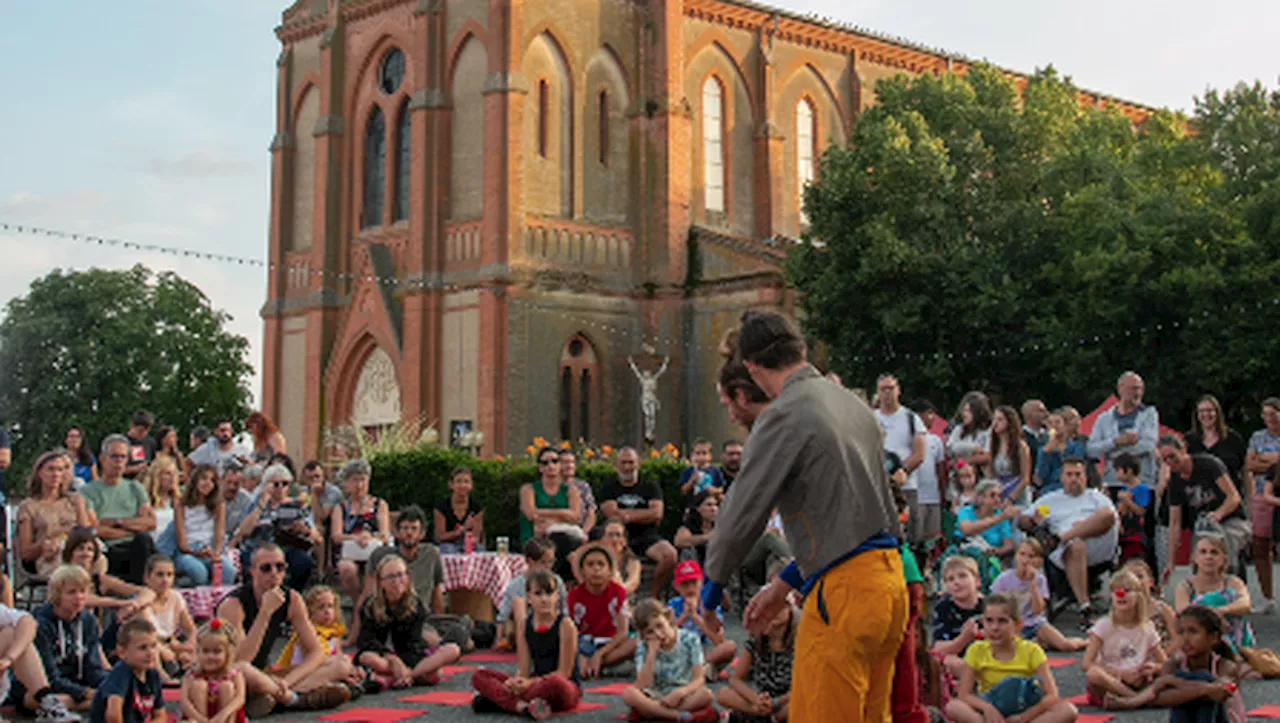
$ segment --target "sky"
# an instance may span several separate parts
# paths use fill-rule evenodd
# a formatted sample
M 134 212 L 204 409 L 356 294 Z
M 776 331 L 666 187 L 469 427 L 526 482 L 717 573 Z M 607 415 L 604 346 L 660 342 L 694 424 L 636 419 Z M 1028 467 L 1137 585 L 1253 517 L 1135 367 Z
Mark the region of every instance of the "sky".
M 275 125 L 275 61 L 281 49 L 273 34 L 286 0 L 131 0 L 105 3 L 80 0 L 72 3 L 0 2 L 0 221 L 263 260 L 269 243 L 270 144 Z M 1280 3 L 1275 0 L 1222 0 L 1209 4 L 1187 0 L 1085 0 L 1029 3 L 1024 0 L 777 0 L 771 3 L 800 13 L 813 13 L 1026 72 L 1051 64 L 1083 87 L 1158 107 L 1191 109 L 1194 96 L 1244 80 L 1278 85 L 1280 59 L 1273 46 L 1280 29 Z M 200 287 L 216 307 L 231 314 L 230 330 L 251 340 L 250 363 L 261 364 L 262 325 L 258 315 L 266 293 L 265 270 L 0 231 L 0 305 L 25 293 L 31 281 L 57 268 L 126 268 L 140 262 L 156 270 L 173 270 Z M 250 387 L 257 396 L 261 378 L 256 373 Z

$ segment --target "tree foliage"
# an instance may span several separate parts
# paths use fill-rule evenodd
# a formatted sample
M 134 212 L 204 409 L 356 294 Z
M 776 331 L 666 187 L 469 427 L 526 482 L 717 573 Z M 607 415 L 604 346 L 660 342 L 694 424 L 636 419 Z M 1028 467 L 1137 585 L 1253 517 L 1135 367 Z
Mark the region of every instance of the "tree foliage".
M 130 415 L 139 408 L 153 412 L 159 422 L 184 430 L 221 419 L 242 419 L 247 412 L 248 378 L 252 370 L 246 359 L 249 341 L 224 329 L 231 316 L 214 308 L 199 289 L 171 272 L 155 274 L 140 264 L 126 271 L 96 270 L 65 272 L 59 269 L 33 282 L 27 295 L 10 300 L 0 331 L 0 419 L 18 428 L 14 443 L 16 479 L 26 473 L 17 460 L 30 461 L 43 450 L 62 445 L 67 428 L 74 423 L 84 427 L 91 445 L 107 434 L 127 430 Z
M 861 116 L 847 147 L 833 147 L 822 158 L 820 178 L 805 192 L 811 242 L 794 246 L 786 270 L 800 293 L 806 330 L 829 347 L 834 367 L 849 379 L 869 380 L 884 370 L 898 373 L 909 393 L 950 405 L 969 389 L 981 389 L 1015 403 L 1032 395 L 1089 410 L 1112 391 L 1118 372 L 1132 368 L 1147 377 L 1148 397 L 1173 424 L 1188 425 L 1196 397 L 1213 392 L 1237 413 L 1252 416 L 1280 370 L 1280 341 L 1272 331 L 1280 315 L 1280 120 L 1280 93 L 1244 86 L 1199 100 L 1192 120 L 1161 110 L 1137 127 L 1117 111 L 1082 104 L 1076 88 L 1050 68 L 1033 75 L 1020 94 L 1012 81 L 992 67 L 978 66 L 966 73 L 883 80 L 877 88 L 879 103 Z

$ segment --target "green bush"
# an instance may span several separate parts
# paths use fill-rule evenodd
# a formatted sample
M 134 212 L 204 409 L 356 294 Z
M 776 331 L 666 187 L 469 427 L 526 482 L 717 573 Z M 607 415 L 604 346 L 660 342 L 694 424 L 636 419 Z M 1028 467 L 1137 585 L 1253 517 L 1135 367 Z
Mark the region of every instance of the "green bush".
M 449 496 L 448 483 L 451 471 L 459 465 L 471 468 L 474 483 L 472 497 L 485 509 L 485 535 L 491 550 L 496 536 L 509 536 L 513 550 L 519 539 L 519 488 L 537 479 L 537 471 L 531 460 L 502 460 L 478 459 L 464 451 L 438 447 L 421 447 L 406 451 L 377 453 L 368 458 L 373 470 L 370 487 L 372 494 L 386 499 L 393 511 L 415 503 L 428 512 L 428 520 L 432 520 L 431 509 Z M 679 489 L 679 479 L 684 463 L 670 456 L 647 458 L 641 463 L 641 478 L 658 482 L 663 490 L 665 509 L 661 532 L 668 539 L 673 538 L 683 515 L 685 500 Z M 576 473 L 598 493 L 605 482 L 618 478 L 612 464 L 604 462 L 583 463 L 580 458 Z

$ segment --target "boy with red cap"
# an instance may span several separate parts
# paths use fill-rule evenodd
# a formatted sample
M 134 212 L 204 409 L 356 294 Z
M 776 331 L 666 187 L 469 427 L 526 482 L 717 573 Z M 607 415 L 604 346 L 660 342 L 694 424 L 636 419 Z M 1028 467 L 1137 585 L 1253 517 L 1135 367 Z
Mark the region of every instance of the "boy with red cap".
M 719 607 L 711 612 L 717 619 L 718 625 L 708 625 L 699 609 L 704 573 L 698 562 L 692 559 L 681 561 L 677 566 L 674 574 L 673 585 L 679 596 L 669 601 L 668 605 L 676 617 L 676 629 L 683 628 L 701 636 L 706 664 L 718 670 L 729 664 L 737 654 L 737 645 L 732 641 L 726 639 L 723 633 L 723 621 Z

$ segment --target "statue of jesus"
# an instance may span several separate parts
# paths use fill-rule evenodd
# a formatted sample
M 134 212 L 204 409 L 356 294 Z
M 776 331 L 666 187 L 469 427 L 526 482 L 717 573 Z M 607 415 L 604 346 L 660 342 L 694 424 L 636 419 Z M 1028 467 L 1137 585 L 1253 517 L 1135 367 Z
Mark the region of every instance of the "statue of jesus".
M 640 383 L 641 389 L 641 406 L 644 419 L 644 439 L 651 447 L 656 441 L 656 415 L 661 406 L 657 393 L 657 384 L 658 380 L 668 368 L 670 357 L 666 356 L 659 370 L 655 373 L 639 369 L 630 355 L 627 362 Z

